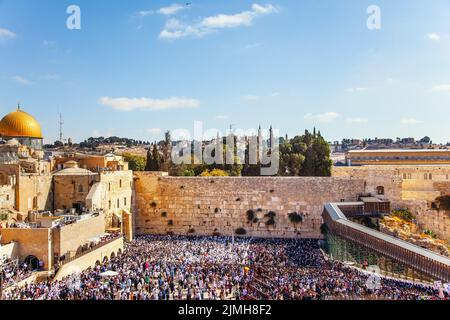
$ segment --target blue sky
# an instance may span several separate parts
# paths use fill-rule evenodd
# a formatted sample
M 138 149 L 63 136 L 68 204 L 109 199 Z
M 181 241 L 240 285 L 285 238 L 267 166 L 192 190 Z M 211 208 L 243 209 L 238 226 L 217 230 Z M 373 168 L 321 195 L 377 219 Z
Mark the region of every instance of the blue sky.
M 194 120 L 203 121 L 204 127 L 225 130 L 231 123 L 236 128 L 250 129 L 271 124 L 283 134 L 293 135 L 316 125 L 329 141 L 349 137 L 421 137 L 428 134 L 436 142 L 450 142 L 450 0 L 343 1 L 321 0 L 313 1 L 286 0 L 282 1 L 210 0 L 183 2 L 168 1 L 82 0 L 0 0 L 0 115 L 13 111 L 18 101 L 42 123 L 46 142 L 53 142 L 58 136 L 58 112 L 64 113 L 64 135 L 78 141 L 94 135 L 116 135 L 153 141 L 162 138 L 164 130 L 182 128 L 193 130 Z M 81 30 L 70 30 L 66 28 L 67 6 L 77 4 L 81 10 Z M 369 30 L 366 25 L 368 6 L 374 4 L 381 8 L 381 30 Z

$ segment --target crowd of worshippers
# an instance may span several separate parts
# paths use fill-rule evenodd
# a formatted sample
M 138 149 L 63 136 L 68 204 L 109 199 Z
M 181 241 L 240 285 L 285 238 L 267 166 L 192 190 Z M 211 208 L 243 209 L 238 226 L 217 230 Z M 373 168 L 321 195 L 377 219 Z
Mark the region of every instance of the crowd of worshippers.
M 32 266 L 24 262 L 20 263 L 10 258 L 0 261 L 0 270 L 3 281 L 3 287 L 7 287 L 11 286 L 20 281 L 25 279 L 30 276 L 31 276 L 32 272 Z
M 126 245 L 125 251 L 82 272 L 68 277 L 60 281 L 50 281 L 28 284 L 24 287 L 4 292 L 4 299 L 18 300 L 23 299 L 52 300 L 225 300 L 271 300 L 366 299 L 449 299 L 448 295 L 424 285 L 380 278 L 378 286 L 368 286 L 370 275 L 343 264 L 326 259 L 319 247 L 318 240 L 237 239 L 214 237 L 155 236 L 149 235 L 140 237 Z

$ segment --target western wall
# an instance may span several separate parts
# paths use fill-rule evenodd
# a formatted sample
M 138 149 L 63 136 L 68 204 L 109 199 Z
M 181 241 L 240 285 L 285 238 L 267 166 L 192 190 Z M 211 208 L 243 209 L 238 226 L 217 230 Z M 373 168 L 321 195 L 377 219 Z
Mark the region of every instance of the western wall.
M 359 179 L 336 178 L 299 177 L 169 177 L 162 173 L 135 172 L 135 229 L 137 234 L 211 235 L 216 234 L 228 235 L 235 234 L 237 229 L 244 229 L 247 236 L 291 238 L 295 237 L 310 238 L 321 238 L 322 213 L 325 203 L 337 201 L 355 201 L 358 194 L 364 192 L 364 181 Z M 290 212 L 304 216 L 303 222 L 293 223 L 289 217 Z M 257 220 L 249 221 L 248 211 L 252 211 Z

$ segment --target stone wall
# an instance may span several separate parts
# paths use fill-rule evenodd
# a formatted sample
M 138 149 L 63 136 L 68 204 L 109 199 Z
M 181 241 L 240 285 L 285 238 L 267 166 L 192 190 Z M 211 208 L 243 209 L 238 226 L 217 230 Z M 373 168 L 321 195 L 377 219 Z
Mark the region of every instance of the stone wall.
M 437 234 L 438 238 L 445 240 L 450 244 L 450 211 L 436 210 L 427 210 L 423 211 L 418 211 L 416 214 L 416 220 L 418 224 L 422 229 L 427 230 L 431 230 Z
M 135 208 L 136 234 L 161 234 L 172 233 L 176 234 L 209 235 L 216 233 L 229 236 L 239 228 L 245 228 L 247 236 L 268 237 L 292 237 L 315 238 L 321 237 L 320 228 L 322 221 L 321 215 L 325 203 L 344 200 L 353 202 L 359 193 L 364 192 L 364 180 L 334 178 L 280 177 L 197 177 L 193 178 L 181 177 L 169 177 L 147 172 L 135 172 L 135 187 L 136 195 Z M 288 219 L 288 214 L 293 212 L 304 214 L 304 221 L 295 225 Z M 248 221 L 247 211 L 253 210 L 258 219 L 256 223 Z M 274 225 L 265 225 L 271 218 L 264 216 L 271 211 L 276 214 Z
M 61 256 L 69 252 L 77 253 L 76 252 L 78 248 L 86 243 L 88 239 L 90 239 L 101 236 L 105 233 L 105 217 L 101 213 L 101 215 L 83 220 L 78 221 L 75 223 L 58 228 L 52 229 L 53 237 L 53 249 L 55 254 Z
M 84 175 L 54 175 L 54 209 L 68 209 L 73 208 L 75 203 L 80 203 L 82 207 L 86 207 L 86 198 L 92 185 L 99 179 L 97 174 L 88 174 Z
M 13 243 L 6 244 L 4 245 L 0 244 L 0 259 L 4 258 L 2 257 L 10 258 L 14 258 L 18 257 L 19 247 L 18 249 L 19 245 L 17 242 L 11 242 Z
M 99 193 L 101 193 L 99 206 L 105 211 L 107 224 L 109 226 L 116 225 L 118 221 L 114 221 L 114 216 L 122 217 L 124 210 L 130 212 L 131 212 L 132 203 L 133 177 L 133 172 L 129 170 L 125 170 L 123 171 L 105 172 L 100 175 L 100 179 L 101 187 Z
M 51 229 L 20 229 L 15 228 L 11 229 L 0 229 L 1 241 L 2 244 L 8 244 L 12 242 L 18 242 L 17 255 L 21 261 L 30 255 L 34 256 L 44 262 L 44 269 L 49 270 L 52 266 Z
M 365 192 L 371 193 L 375 195 L 378 193 L 377 187 L 383 187 L 385 197 L 390 200 L 394 204 L 402 200 L 402 179 L 396 167 L 388 166 L 366 166 L 362 167 L 333 167 L 332 172 L 333 177 L 347 178 L 360 179 L 365 181 Z
M 37 175 L 25 174 L 21 174 L 18 180 L 19 182 L 16 188 L 16 210 L 26 213 L 32 210 L 51 210 L 53 203 L 52 181 L 53 181 L 52 175 L 48 174 Z
M 5 209 L 14 209 L 15 201 L 15 191 L 13 186 L 9 185 L 2 185 L 4 186 L 0 186 L 0 208 Z
M 369 165 L 371 166 L 348 167 L 334 167 L 332 173 L 332 177 L 350 177 L 362 179 L 366 181 L 366 188 L 368 192 L 376 193 L 377 186 L 384 186 L 386 197 L 392 202 L 394 206 L 399 202 L 404 201 L 419 201 L 423 200 L 431 202 L 435 200 L 438 196 L 450 193 L 450 165 L 437 165 L 431 166 L 421 165 L 417 166 L 407 165 L 394 166 L 388 165 Z
M 417 217 L 417 222 L 422 229 L 428 229 L 434 231 L 440 238 L 450 241 L 450 224 L 449 213 L 444 211 L 438 211 L 430 209 L 431 204 L 438 196 L 450 194 L 450 166 L 443 165 L 425 166 L 427 165 L 414 166 L 410 165 L 396 166 L 371 166 L 349 167 L 334 167 L 332 175 L 336 177 L 350 177 L 363 179 L 366 183 L 366 191 L 376 193 L 376 185 L 385 187 L 386 196 L 391 202 L 392 209 L 407 209 Z
M 53 280 L 54 281 L 59 281 L 70 275 L 75 273 L 79 273 L 82 271 L 95 266 L 97 261 L 102 262 L 104 258 L 110 259 L 120 253 L 124 251 L 124 239 L 121 237 L 94 250 L 87 253 L 72 261 L 68 263 L 63 265 L 58 271 Z

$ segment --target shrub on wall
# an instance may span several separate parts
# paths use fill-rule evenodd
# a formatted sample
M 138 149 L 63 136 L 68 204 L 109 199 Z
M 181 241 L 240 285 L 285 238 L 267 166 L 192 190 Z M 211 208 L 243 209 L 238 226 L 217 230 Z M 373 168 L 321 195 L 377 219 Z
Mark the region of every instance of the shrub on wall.
M 407 210 L 403 209 L 398 209 L 400 210 L 393 210 L 391 214 L 399 218 L 408 222 L 412 222 L 416 217 L 411 213 Z
M 264 216 L 271 218 L 275 218 L 276 217 L 276 213 L 274 211 L 270 211 Z
M 235 230 L 236 235 L 244 235 L 248 232 L 243 228 L 239 228 Z
M 226 171 L 219 169 L 215 169 L 211 170 L 207 170 L 203 171 L 200 175 L 202 177 L 209 177 L 213 176 L 224 177 L 229 176 L 229 175 Z
M 430 230 L 425 230 L 423 233 L 428 236 L 434 239 L 437 239 L 437 235 L 434 231 Z
M 288 216 L 290 221 L 295 224 L 298 223 L 299 223 L 303 222 L 303 215 L 299 214 L 296 212 L 292 212 L 291 214 L 290 212 Z
M 190 228 L 188 231 L 188 234 L 192 234 L 196 232 L 194 228 Z
M 270 219 L 266 222 L 266 226 L 268 226 L 275 225 L 275 221 L 273 217 L 269 218 Z

